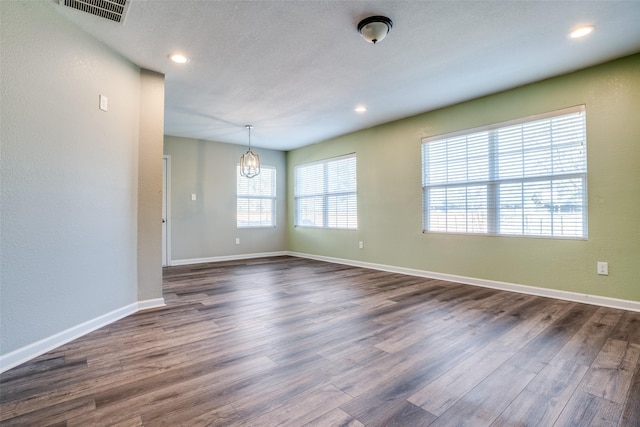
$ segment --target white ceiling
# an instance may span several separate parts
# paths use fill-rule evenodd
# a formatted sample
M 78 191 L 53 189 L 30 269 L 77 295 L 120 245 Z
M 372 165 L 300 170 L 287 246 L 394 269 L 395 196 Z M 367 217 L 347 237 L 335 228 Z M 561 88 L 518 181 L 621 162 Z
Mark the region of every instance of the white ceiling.
M 244 124 L 253 124 L 252 143 L 257 147 L 288 150 L 369 127 L 583 68 L 640 51 L 640 1 L 408 1 L 324 0 L 255 1 L 132 0 L 123 25 L 58 5 L 58 0 L 50 0 L 61 14 L 139 66 L 166 74 L 165 134 L 246 145 L 248 137 Z M 383 15 L 393 19 L 393 28 L 385 40 L 374 46 L 364 41 L 355 29 L 359 20 L 372 15 Z M 596 31 L 582 40 L 569 40 L 567 33 L 580 24 L 595 24 Z M 168 53 L 180 51 L 190 57 L 190 63 L 179 65 L 168 61 Z M 367 105 L 368 111 L 362 115 L 353 111 L 357 104 Z

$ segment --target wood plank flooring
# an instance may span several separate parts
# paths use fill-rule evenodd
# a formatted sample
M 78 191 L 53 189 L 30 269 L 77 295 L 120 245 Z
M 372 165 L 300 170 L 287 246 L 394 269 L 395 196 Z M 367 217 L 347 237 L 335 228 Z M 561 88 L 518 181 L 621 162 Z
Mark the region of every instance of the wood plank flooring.
M 278 257 L 165 268 L 164 276 L 165 308 L 149 310 L 127 317 L 0 375 L 0 424 L 28 426 L 566 426 L 640 426 L 640 313 L 619 310 L 291 257 Z

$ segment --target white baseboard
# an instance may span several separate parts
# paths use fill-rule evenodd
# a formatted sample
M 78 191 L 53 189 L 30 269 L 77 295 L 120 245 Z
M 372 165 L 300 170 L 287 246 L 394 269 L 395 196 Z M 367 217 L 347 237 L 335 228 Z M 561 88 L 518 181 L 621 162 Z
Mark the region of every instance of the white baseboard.
M 373 263 L 295 252 L 288 252 L 288 255 L 316 260 L 360 267 L 409 275 L 442 280 L 459 283 L 490 288 L 558 299 L 626 310 L 640 312 L 640 302 L 566 291 L 488 280 L 427 271 Z
M 4 372 L 10 369 L 48 352 L 60 346 L 72 341 L 98 329 L 139 311 L 159 307 L 165 306 L 164 298 L 158 298 L 156 299 L 146 300 L 133 303 L 105 314 L 33 343 L 0 356 L 0 373 Z
M 403 274 L 490 288 L 559 299 L 632 311 L 640 312 L 640 302 L 565 291 L 468 277 L 386 265 L 310 254 L 284 251 L 285 252 L 274 252 L 173 261 L 172 265 L 181 265 L 288 255 L 292 256 Z M 21 348 L 0 356 L 0 373 L 19 365 L 93 331 L 139 311 L 165 306 L 164 297 L 133 303 Z
M 248 259 L 269 257 L 280 256 L 284 256 L 289 254 L 285 251 L 280 251 L 278 252 L 257 253 L 247 254 L 240 254 L 236 255 L 222 256 L 202 258 L 186 259 L 176 260 L 172 260 L 170 264 L 174 266 L 196 264 L 225 261 L 230 261 Z
M 152 299 L 148 300 L 138 301 L 137 306 L 138 304 L 138 310 L 145 310 L 155 308 L 162 307 L 166 306 L 164 298 L 155 298 L 157 299 Z
M 0 372 L 3 372 L 54 349 L 62 345 L 127 316 L 137 312 L 138 308 L 138 303 L 133 303 L 100 316 L 38 341 L 21 348 L 15 350 L 0 357 Z

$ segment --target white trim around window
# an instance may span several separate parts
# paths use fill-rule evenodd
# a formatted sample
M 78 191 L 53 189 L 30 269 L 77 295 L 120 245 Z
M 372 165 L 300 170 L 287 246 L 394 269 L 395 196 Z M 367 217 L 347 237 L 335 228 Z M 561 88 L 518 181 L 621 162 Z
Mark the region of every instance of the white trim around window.
M 588 235 L 587 222 L 587 191 L 586 112 L 583 105 L 535 116 L 454 133 L 427 138 L 422 141 L 423 232 L 430 232 L 586 239 Z
M 294 226 L 299 227 L 343 229 L 357 229 L 358 223 L 357 200 L 357 161 L 355 153 L 303 164 L 295 166 L 295 189 L 294 193 L 295 205 L 295 211 Z
M 251 178 L 244 177 L 240 175 L 240 166 L 238 163 L 237 168 L 237 214 L 236 216 L 238 228 L 271 228 L 276 226 L 276 167 L 262 165 L 260 174 Z

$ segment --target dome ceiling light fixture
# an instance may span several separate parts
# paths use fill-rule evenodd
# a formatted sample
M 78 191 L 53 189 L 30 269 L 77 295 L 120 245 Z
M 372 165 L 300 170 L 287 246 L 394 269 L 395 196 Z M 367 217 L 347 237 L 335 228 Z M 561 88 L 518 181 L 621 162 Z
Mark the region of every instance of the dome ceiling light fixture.
M 391 19 L 383 16 L 371 16 L 360 21 L 358 25 L 358 31 L 367 42 L 375 44 L 383 40 L 393 26 Z

